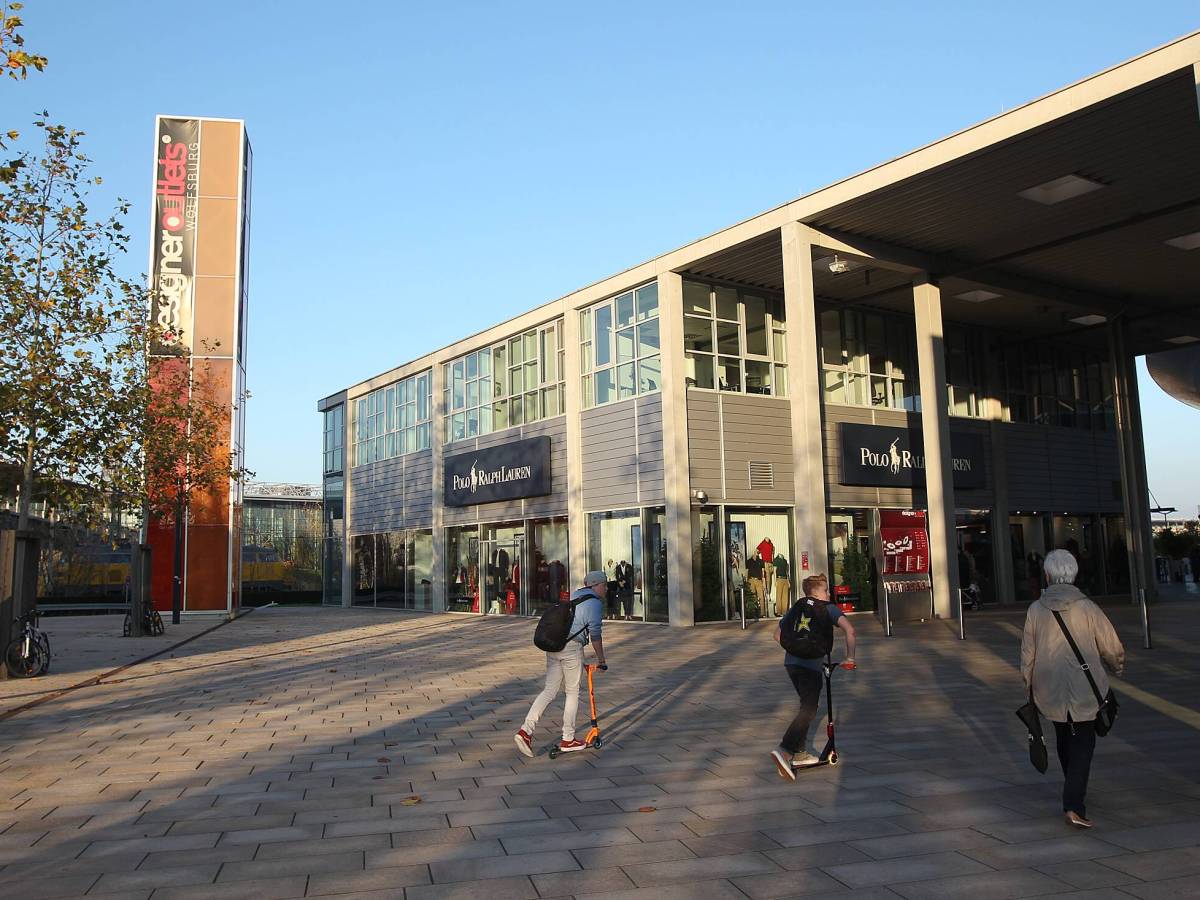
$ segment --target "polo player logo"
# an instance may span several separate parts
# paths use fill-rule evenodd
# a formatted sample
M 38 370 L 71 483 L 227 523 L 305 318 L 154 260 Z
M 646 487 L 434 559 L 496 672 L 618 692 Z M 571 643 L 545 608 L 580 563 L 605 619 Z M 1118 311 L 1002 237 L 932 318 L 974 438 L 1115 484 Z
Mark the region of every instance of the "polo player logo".
M 895 438 L 892 442 L 889 448 L 889 453 L 891 473 L 895 475 L 899 473 L 901 465 L 901 456 L 897 448 L 899 438 Z
M 472 493 L 475 493 L 479 482 L 479 473 L 476 467 L 477 461 L 472 463 L 470 471 L 470 481 Z

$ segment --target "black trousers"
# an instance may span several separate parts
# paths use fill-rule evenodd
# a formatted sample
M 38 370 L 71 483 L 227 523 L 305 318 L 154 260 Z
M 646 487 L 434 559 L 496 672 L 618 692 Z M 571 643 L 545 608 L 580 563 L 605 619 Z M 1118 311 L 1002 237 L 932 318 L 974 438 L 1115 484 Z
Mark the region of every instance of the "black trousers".
M 1058 756 L 1065 776 L 1063 795 L 1063 809 L 1086 817 L 1085 798 L 1090 770 L 1096 742 L 1096 734 L 1093 722 L 1054 722 Z
M 800 707 L 798 712 L 781 739 L 780 746 L 788 752 L 794 754 L 804 749 L 812 722 L 818 712 L 823 679 L 821 672 L 798 666 L 785 666 L 786 670 L 799 697 Z

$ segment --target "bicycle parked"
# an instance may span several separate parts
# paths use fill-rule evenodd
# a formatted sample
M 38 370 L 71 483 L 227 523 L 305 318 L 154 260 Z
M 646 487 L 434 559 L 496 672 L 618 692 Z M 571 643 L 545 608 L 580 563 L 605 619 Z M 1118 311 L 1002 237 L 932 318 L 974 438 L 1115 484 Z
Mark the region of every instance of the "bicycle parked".
M 165 625 L 158 611 L 148 604 L 143 610 L 143 635 L 158 636 L 165 633 Z M 126 637 L 131 636 L 132 624 L 131 613 L 127 612 L 124 617 L 123 632 Z
M 34 677 L 44 674 L 49 670 L 51 655 L 49 638 L 36 624 L 40 614 L 37 610 L 31 610 L 13 621 L 21 627 L 20 633 L 10 643 L 5 652 L 5 660 L 9 674 L 15 677 Z

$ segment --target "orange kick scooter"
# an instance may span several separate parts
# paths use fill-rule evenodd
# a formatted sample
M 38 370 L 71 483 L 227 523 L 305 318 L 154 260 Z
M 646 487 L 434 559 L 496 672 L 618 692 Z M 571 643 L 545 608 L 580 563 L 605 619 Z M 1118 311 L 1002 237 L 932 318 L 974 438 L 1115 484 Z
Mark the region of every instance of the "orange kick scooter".
M 594 687 L 593 672 L 598 668 L 602 671 L 607 671 L 608 665 L 585 664 L 590 705 L 590 728 L 584 740 L 587 749 L 600 749 L 602 745 L 601 733 L 598 724 Z M 549 757 L 554 760 L 560 753 L 557 743 L 549 749 Z

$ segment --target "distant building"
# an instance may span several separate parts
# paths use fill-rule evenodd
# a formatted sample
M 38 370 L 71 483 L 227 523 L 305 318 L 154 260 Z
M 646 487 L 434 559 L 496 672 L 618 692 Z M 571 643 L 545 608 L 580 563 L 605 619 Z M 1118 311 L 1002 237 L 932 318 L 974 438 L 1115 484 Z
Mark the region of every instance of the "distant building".
M 251 606 L 274 600 L 278 602 L 319 601 L 321 594 L 321 532 L 322 498 L 320 485 L 277 483 L 247 483 L 244 493 L 243 520 L 242 577 L 243 603 Z

